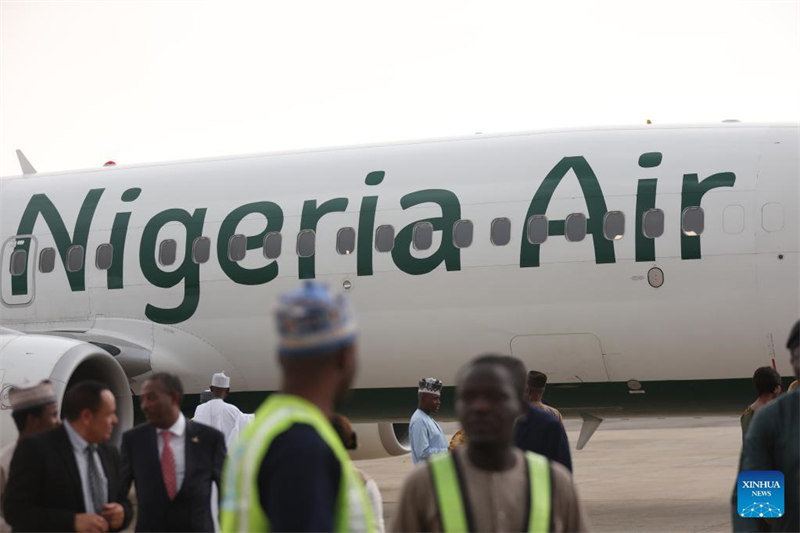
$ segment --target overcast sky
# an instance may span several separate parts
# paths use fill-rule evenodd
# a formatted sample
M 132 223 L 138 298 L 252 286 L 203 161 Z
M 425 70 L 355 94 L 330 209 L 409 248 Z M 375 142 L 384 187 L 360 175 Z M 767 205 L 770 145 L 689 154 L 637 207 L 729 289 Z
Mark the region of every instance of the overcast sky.
M 0 0 L 0 176 L 20 174 L 14 149 L 21 148 L 39 172 L 101 166 L 109 158 L 121 164 L 456 135 L 598 125 L 694 122 L 800 120 L 800 1 L 774 1 L 540 2 L 484 1 L 293 1 L 248 3 L 227 1 L 48 2 Z

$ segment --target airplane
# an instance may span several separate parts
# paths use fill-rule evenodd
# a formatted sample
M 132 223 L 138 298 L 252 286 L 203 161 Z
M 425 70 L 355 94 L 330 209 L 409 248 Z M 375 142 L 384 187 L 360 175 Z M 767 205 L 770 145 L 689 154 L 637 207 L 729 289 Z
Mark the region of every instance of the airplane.
M 280 386 L 272 312 L 276 296 L 309 279 L 320 280 L 350 296 L 360 319 L 360 370 L 345 412 L 357 421 L 361 446 L 379 456 L 406 453 L 402 431 L 416 404 L 415 383 L 429 375 L 445 381 L 443 418 L 452 417 L 454 374 L 469 358 L 484 353 L 511 354 L 550 376 L 546 400 L 569 414 L 654 416 L 665 413 L 734 412 L 751 401 L 751 376 L 757 366 L 773 365 L 785 376 L 792 375 L 783 345 L 790 326 L 800 315 L 798 270 L 798 124 L 723 124 L 637 126 L 516 133 L 101 168 L 72 172 L 38 173 L 20 153 L 23 174 L 0 181 L 0 311 L 0 443 L 16 438 L 6 394 L 11 386 L 50 378 L 60 398 L 71 382 L 90 377 L 107 382 L 118 398 L 120 422 L 114 437 L 134 423 L 133 396 L 152 371 L 176 372 L 192 396 L 206 389 L 212 373 L 224 370 L 232 379 L 234 403 L 249 411 Z

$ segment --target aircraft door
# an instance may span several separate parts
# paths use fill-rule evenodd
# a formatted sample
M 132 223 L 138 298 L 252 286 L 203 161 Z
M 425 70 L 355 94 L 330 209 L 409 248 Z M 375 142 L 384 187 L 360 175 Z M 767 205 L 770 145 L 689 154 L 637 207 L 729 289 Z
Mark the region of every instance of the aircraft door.
M 756 239 L 758 314 L 763 351 L 759 358 L 753 360 L 752 367 L 767 365 L 774 359 L 778 371 L 784 376 L 792 376 L 785 344 L 790 328 L 800 314 L 800 304 L 798 298 L 800 291 L 800 250 L 798 250 L 800 221 L 800 189 L 798 175 L 799 155 L 795 138 L 770 137 L 770 143 L 765 146 L 759 162 L 753 229 Z
M 33 236 L 17 236 L 7 239 L 3 245 L 0 260 L 0 298 L 5 306 L 17 306 L 30 304 L 34 297 L 35 260 L 37 251 L 36 240 Z
M 517 335 L 511 341 L 511 349 L 512 355 L 522 360 L 529 370 L 537 370 L 546 373 L 550 382 L 557 383 L 605 382 L 609 380 L 600 340 L 596 335 L 588 333 L 581 334 L 553 334 Z

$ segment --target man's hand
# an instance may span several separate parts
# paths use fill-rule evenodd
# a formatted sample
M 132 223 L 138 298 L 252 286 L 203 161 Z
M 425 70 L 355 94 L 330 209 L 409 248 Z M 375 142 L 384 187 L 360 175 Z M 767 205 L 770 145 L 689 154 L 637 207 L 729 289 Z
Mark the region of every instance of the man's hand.
M 107 520 L 111 530 L 119 530 L 122 526 L 125 516 L 124 509 L 120 503 L 105 503 L 101 516 Z
M 108 531 L 108 523 L 104 517 L 100 515 L 87 513 L 75 514 L 74 521 L 74 528 L 77 533 L 104 533 Z

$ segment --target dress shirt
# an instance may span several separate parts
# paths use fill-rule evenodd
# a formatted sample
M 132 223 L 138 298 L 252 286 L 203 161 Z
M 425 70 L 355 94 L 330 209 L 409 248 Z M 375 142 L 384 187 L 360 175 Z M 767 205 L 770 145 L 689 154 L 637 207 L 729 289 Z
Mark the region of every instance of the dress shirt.
M 81 437 L 68 421 L 64 425 L 71 444 L 81 480 L 84 505 L 87 513 L 94 513 L 94 505 L 91 493 L 90 482 L 88 476 L 88 458 L 86 450 L 90 444 Z M 97 471 L 100 475 L 102 482 L 102 498 L 104 502 L 108 502 L 108 481 L 101 461 L 98 454 L 96 453 L 92 455 L 96 465 Z
M 430 416 L 420 409 L 417 409 L 411 417 L 409 429 L 412 459 L 414 464 L 425 460 L 430 456 L 448 451 L 448 443 L 441 428 Z
M 164 440 L 161 434 L 164 431 L 169 431 L 172 435 L 170 442 L 174 457 L 176 474 L 176 489 L 180 491 L 185 475 L 185 437 L 186 421 L 184 416 L 181 412 L 178 418 L 174 424 L 169 428 L 165 430 L 157 428 L 156 427 L 159 458 L 160 461 L 164 446 Z

